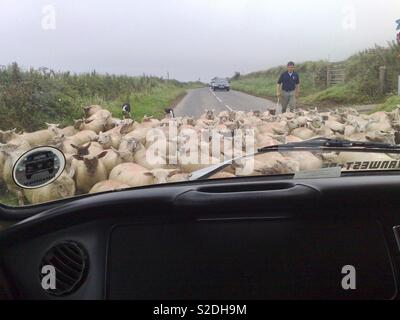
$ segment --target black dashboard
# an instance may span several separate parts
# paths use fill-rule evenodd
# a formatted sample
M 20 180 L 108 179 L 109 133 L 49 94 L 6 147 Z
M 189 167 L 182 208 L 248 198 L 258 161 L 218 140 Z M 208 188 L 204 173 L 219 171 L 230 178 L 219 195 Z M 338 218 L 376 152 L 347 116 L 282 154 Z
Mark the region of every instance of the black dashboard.
M 397 175 L 349 176 L 340 178 L 292 180 L 281 177 L 267 179 L 262 177 L 203 181 L 165 185 L 85 196 L 69 201 L 61 201 L 0 231 L 0 267 L 8 298 L 19 299 L 279 299 L 394 299 L 398 297 L 399 248 L 397 243 L 400 201 L 400 181 Z M 56 288 L 43 288 L 43 266 L 54 265 L 56 274 Z M 353 267 L 356 274 L 356 288 L 346 288 L 346 270 Z M 5 217 L 11 215 L 8 208 L 2 208 Z

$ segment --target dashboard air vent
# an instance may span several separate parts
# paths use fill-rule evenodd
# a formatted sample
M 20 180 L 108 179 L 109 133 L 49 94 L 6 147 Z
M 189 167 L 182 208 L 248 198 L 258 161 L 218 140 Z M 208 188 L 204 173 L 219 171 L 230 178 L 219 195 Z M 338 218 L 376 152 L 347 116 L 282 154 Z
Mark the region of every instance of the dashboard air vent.
M 82 285 L 88 272 L 89 264 L 88 256 L 82 245 L 72 241 L 64 241 L 50 248 L 46 253 L 42 259 L 39 272 L 40 276 L 40 283 L 43 289 L 49 294 L 57 296 L 65 296 L 74 292 Z M 55 285 L 48 285 L 51 281 L 48 277 L 51 276 L 51 271 L 55 276 L 53 283 Z

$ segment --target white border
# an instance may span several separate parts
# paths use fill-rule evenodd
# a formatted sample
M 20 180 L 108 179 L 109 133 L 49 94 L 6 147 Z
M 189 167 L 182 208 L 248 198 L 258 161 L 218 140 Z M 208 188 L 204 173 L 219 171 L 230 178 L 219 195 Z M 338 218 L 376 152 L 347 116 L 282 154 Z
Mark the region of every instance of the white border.
M 66 160 L 64 154 L 58 149 L 54 147 L 46 146 L 40 146 L 42 147 L 37 147 L 30 150 L 21 155 L 15 163 L 13 167 L 13 174 L 12 176 L 15 184 L 24 189 L 35 189 L 43 187 L 53 182 L 61 175 L 65 168 L 66 162 Z M 54 153 L 59 159 L 59 163 L 60 165 L 58 170 L 54 177 L 48 181 L 40 185 L 34 186 L 26 186 L 18 182 L 16 178 L 16 169 L 24 157 L 28 156 L 33 153 L 37 152 L 40 151 L 50 151 Z

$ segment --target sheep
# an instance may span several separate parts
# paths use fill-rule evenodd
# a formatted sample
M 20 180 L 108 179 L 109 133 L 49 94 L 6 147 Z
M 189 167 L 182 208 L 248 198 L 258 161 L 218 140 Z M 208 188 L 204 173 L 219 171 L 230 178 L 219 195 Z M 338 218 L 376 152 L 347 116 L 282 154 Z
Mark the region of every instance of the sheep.
M 93 115 L 97 112 L 103 110 L 103 108 L 101 106 L 97 105 L 89 105 L 91 106 L 86 106 L 83 108 L 84 112 L 85 119 L 86 118 L 88 118 Z
M 8 157 L 19 148 L 21 148 L 17 145 L 8 143 L 6 144 L 0 143 L 0 181 L 4 180 L 3 179 L 4 166 L 7 159 L 7 157 Z
M 300 171 L 300 166 L 299 162 L 292 159 L 285 159 L 284 161 L 278 160 L 270 167 L 264 166 L 263 168 L 259 169 L 256 170 L 257 173 L 263 175 L 274 175 L 289 174 L 293 174 L 299 171 Z
M 295 160 L 281 155 L 277 153 L 269 153 L 265 154 L 262 154 L 253 158 L 245 158 L 235 161 L 231 167 L 227 169 L 227 171 L 233 173 L 237 176 L 249 176 L 273 174 L 285 174 L 292 173 L 296 172 L 300 170 L 300 163 Z
M 0 143 L 6 143 L 8 142 L 17 136 L 16 132 L 16 128 L 15 128 L 11 130 L 5 130 L 7 131 L 0 130 Z
M 101 109 L 92 114 L 91 115 L 91 116 L 86 118 L 75 120 L 74 121 L 74 125 L 75 129 L 82 131 L 83 130 L 91 130 L 97 133 L 101 131 L 105 131 L 113 127 L 112 115 L 111 114 L 108 110 L 105 110 Z
M 55 135 L 55 133 L 50 130 L 46 129 L 42 129 L 44 130 L 40 130 L 33 132 L 27 133 L 23 133 L 18 137 L 26 141 L 29 145 L 33 147 L 34 146 L 48 145 Z
M 178 173 L 177 173 L 168 178 L 167 177 L 167 182 L 171 183 L 174 182 L 179 182 L 188 181 L 190 176 L 190 174 L 188 173 L 184 173 L 180 172 Z
M 145 168 L 135 163 L 122 163 L 113 168 L 109 175 L 109 179 L 112 180 L 118 181 L 125 184 L 129 185 L 131 187 L 135 187 L 148 185 L 152 184 L 153 180 L 152 176 L 148 174 L 148 169 Z
M 68 138 L 71 138 L 74 144 L 79 145 L 81 145 L 97 139 L 97 134 L 94 132 L 90 130 L 83 130 Z
M 76 191 L 75 182 L 73 179 L 75 172 L 72 166 L 67 166 L 63 173 L 54 181 L 52 183 L 45 186 L 34 189 L 24 189 L 23 192 L 25 197 L 29 203 L 34 204 L 43 203 L 74 196 Z
M 34 203 L 56 199 L 82 192 L 100 192 L 157 183 L 187 181 L 193 171 L 248 153 L 249 146 L 246 142 L 253 142 L 252 148 L 256 148 L 306 140 L 316 137 L 325 137 L 352 140 L 381 142 L 395 144 L 400 142 L 400 108 L 389 113 L 379 112 L 369 115 L 358 114 L 357 110 L 347 109 L 318 113 L 316 109 L 306 111 L 298 109 L 294 112 L 274 116 L 268 111 L 262 113 L 258 111 L 223 111 L 218 114 L 213 110 L 208 110 L 197 120 L 191 117 L 166 117 L 161 121 L 145 116 L 141 122 L 135 122 L 131 119 L 120 120 L 112 117 L 110 112 L 95 105 L 86 107 L 85 118 L 77 121 L 80 131 L 72 126 L 60 128 L 58 124 L 47 123 L 47 129 L 29 133 L 18 134 L 15 129 L 0 132 L 0 164 L 0 179 L 3 179 L 9 190 L 17 195 L 20 201 L 21 189 L 13 183 L 10 173 L 13 162 L 20 153 L 42 144 L 54 145 L 63 151 L 74 175 L 74 186 L 76 190 L 69 188 L 57 191 L 53 188 L 38 188 L 42 191 L 38 193 L 28 191 L 22 193 L 29 202 Z M 327 163 L 339 163 L 358 162 L 367 159 L 390 161 L 400 159 L 400 155 L 384 154 L 346 153 L 316 154 L 309 152 L 293 152 L 279 153 L 275 152 L 258 155 L 253 159 L 248 158 L 233 164 L 210 178 L 223 178 L 237 176 L 268 174 L 282 174 L 321 168 Z M 72 186 L 67 180 L 72 178 L 65 171 L 61 186 Z
M 113 133 L 105 132 L 100 131 L 98 135 L 98 139 L 97 140 L 99 144 L 104 148 L 102 149 L 108 149 L 112 147 L 118 149 L 121 142 L 122 137 L 121 134 L 114 132 Z
M 114 167 L 123 162 L 123 159 L 119 151 L 111 147 L 112 148 L 106 151 L 108 151 L 107 154 L 102 160 L 103 163 L 106 168 L 108 175 Z
M 180 173 L 180 171 L 175 169 L 154 169 L 152 170 L 144 173 L 145 175 L 153 178 L 153 184 L 160 184 L 169 182 L 168 179 L 169 178 L 179 173 Z
M 106 180 L 108 176 L 106 168 L 100 159 L 106 155 L 108 151 L 103 151 L 95 156 L 91 155 L 83 156 L 77 155 L 73 155 L 73 159 L 79 160 L 79 162 L 75 169 L 75 179 L 77 190 L 83 193 L 88 193 L 93 186 L 99 181 Z
M 142 124 L 141 122 L 142 127 L 150 128 L 154 128 L 158 126 L 160 123 L 160 121 L 156 119 L 153 119 L 153 116 L 147 116 L 145 115 L 142 120 Z
M 118 153 L 121 158 L 123 162 L 133 162 L 134 160 L 134 154 L 138 146 L 138 141 L 134 138 L 128 138 L 124 137 L 121 141 L 118 151 Z
M 382 119 L 373 119 L 367 124 L 366 129 L 368 131 L 389 131 L 393 128 L 392 127 L 390 120 L 385 118 L 384 120 Z
M 85 145 L 78 146 L 72 143 L 71 142 L 71 147 L 75 149 L 76 151 L 76 153 L 75 154 L 80 156 L 91 155 L 100 153 L 103 149 L 101 145 L 99 143 L 95 142 L 90 142 Z
M 118 181 L 110 180 L 104 180 L 97 183 L 90 189 L 89 194 L 110 191 L 122 190 L 123 189 L 130 188 L 130 186 L 124 183 Z
M 336 133 L 344 134 L 345 129 L 345 125 L 344 124 L 334 120 L 327 120 L 329 121 L 325 121 L 325 126 L 332 130 L 335 134 Z
M 137 127 L 137 128 L 123 136 L 124 139 L 129 139 L 133 138 L 144 145 L 146 144 L 146 140 L 147 134 L 150 129 L 151 128 L 143 127 Z
M 67 137 L 63 134 L 53 137 L 52 141 L 49 144 L 53 145 L 60 149 L 65 153 L 69 154 L 73 154 L 76 150 L 70 145 L 74 144 L 76 146 L 80 146 L 83 144 L 93 141 L 97 139 L 97 137 L 96 133 L 90 130 L 85 130 L 79 132 L 72 136 Z
M 387 143 L 391 144 L 395 144 L 395 136 L 393 132 L 378 131 L 374 131 L 366 134 L 366 140 L 374 142 Z
M 308 128 L 300 127 L 302 128 L 297 128 L 291 131 L 290 130 L 290 134 L 299 138 L 303 140 L 307 140 L 312 138 L 316 136 L 315 132 L 312 130 Z
M 62 135 L 66 136 L 66 137 L 75 135 L 79 130 L 77 130 L 74 126 L 70 126 L 62 128 L 59 128 L 59 124 L 48 123 L 46 122 L 47 127 L 48 127 L 47 129 L 54 133 L 57 137 L 57 135 Z
M 94 133 L 98 133 L 101 131 L 105 131 L 106 129 L 106 123 L 107 122 L 102 119 L 77 119 L 79 120 L 74 120 L 74 128 L 80 131 L 86 130 L 90 130 L 96 132 Z
M 126 135 L 122 140 L 118 150 L 120 155 L 124 162 L 131 162 L 133 161 L 146 168 L 150 170 L 158 168 L 165 168 L 167 165 L 167 157 L 166 148 L 162 146 L 157 146 L 157 144 L 152 145 L 149 149 L 146 149 L 142 143 L 134 138 L 126 138 Z
M 308 170 L 312 170 L 321 169 L 323 164 L 321 159 L 320 159 L 314 155 L 310 152 L 288 152 L 285 156 L 296 161 L 299 163 L 299 170 L 305 171 Z
M 206 109 L 204 114 L 201 115 L 199 121 L 202 120 L 214 120 L 215 118 L 215 109 Z
M 29 147 L 7 143 L 6 145 L 2 145 L 1 150 L 5 157 L 2 172 L 3 180 L 9 191 L 17 196 L 19 205 L 24 205 L 24 198 L 22 190 L 18 185 L 16 185 L 13 179 L 13 169 L 14 165 L 21 156 L 30 149 Z
M 108 131 L 109 132 L 111 133 L 112 132 L 118 133 L 123 135 L 132 132 L 138 125 L 138 123 L 133 121 L 132 119 L 125 119 L 121 121 L 121 125 L 114 128 Z
M 219 172 L 211 176 L 210 179 L 221 179 L 230 178 L 237 177 L 233 174 L 228 172 L 222 172 L 224 171 L 220 172 Z
M 154 147 L 149 147 L 147 150 L 139 141 L 136 145 L 135 151 L 133 155 L 133 158 L 136 163 L 150 170 L 160 168 L 165 168 L 167 164 L 167 156 L 165 148 L 161 147 L 157 147 L 157 143 L 153 144 Z

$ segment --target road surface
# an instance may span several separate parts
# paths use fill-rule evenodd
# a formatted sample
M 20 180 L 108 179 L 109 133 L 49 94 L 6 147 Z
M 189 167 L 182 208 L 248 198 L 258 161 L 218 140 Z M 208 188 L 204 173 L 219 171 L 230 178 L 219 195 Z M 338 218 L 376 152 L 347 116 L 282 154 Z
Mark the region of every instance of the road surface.
M 240 92 L 232 90 L 228 92 L 224 91 L 215 91 L 215 92 L 208 88 L 201 88 L 189 90 L 187 94 L 174 109 L 175 115 L 178 116 L 192 116 L 196 118 L 203 114 L 206 109 L 215 109 L 216 112 L 227 111 L 247 111 L 256 110 L 265 111 L 268 109 L 273 109 L 277 106 L 274 102 L 253 96 Z

